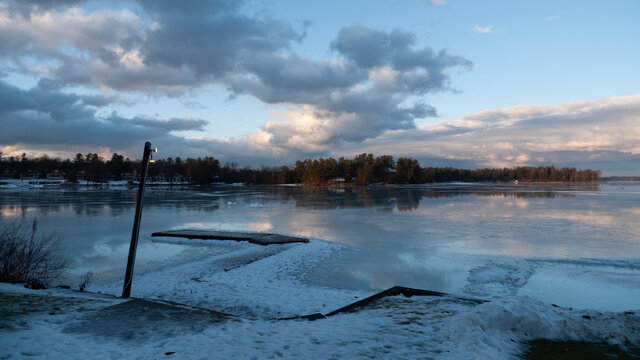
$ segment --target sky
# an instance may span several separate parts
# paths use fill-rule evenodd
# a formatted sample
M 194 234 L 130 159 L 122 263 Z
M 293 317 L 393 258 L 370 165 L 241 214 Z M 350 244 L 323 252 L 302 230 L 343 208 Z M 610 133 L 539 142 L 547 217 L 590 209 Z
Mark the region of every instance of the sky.
M 108 158 L 114 152 L 139 159 L 145 140 L 159 148 L 158 158 L 210 156 L 252 166 L 289 164 L 304 158 L 351 156 L 364 152 L 417 158 L 423 166 L 486 167 L 553 165 L 600 169 L 604 175 L 640 175 L 640 50 L 638 46 L 640 1 L 532 1 L 392 0 L 309 1 L 277 0 L 152 1 L 11 0 L 0 2 L 0 148 L 4 157 L 26 155 L 70 158 L 76 153 L 96 152 Z

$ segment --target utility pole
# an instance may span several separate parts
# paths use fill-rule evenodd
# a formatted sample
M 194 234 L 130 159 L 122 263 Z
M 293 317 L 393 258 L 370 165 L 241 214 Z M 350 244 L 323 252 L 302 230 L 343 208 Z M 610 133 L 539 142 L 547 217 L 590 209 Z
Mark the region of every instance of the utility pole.
M 139 186 L 136 209 L 128 258 L 124 282 L 122 298 L 126 298 L 130 297 L 136 253 L 138 241 L 141 216 L 142 212 L 143 196 L 148 169 L 148 164 L 149 164 L 152 152 L 157 152 L 157 149 L 151 149 L 151 142 L 145 142 L 142 165 L 142 171 Z

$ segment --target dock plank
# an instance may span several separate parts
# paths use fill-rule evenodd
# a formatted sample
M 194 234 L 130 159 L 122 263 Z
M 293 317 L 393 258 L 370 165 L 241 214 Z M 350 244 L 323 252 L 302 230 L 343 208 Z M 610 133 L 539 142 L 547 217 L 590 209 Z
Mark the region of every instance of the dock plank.
M 270 233 L 252 232 L 223 231 L 203 230 L 181 229 L 183 230 L 171 230 L 152 233 L 151 237 L 178 237 L 192 239 L 230 240 L 239 241 L 247 241 L 251 243 L 264 246 L 274 244 L 301 243 L 308 243 L 310 239 Z

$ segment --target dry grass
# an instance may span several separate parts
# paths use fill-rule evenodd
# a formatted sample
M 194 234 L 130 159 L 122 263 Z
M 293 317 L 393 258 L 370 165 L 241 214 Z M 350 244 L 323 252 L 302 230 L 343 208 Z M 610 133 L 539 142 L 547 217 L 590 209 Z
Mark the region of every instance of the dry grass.
M 528 350 L 523 354 L 523 358 L 527 360 L 607 360 L 605 359 L 627 360 L 640 359 L 640 348 L 625 348 L 615 345 L 610 345 L 603 343 L 595 343 L 580 341 L 556 341 L 540 339 L 528 342 Z

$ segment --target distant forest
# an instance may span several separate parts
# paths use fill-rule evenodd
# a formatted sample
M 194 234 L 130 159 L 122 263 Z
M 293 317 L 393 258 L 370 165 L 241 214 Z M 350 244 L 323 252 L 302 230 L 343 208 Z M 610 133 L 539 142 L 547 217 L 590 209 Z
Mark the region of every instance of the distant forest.
M 205 157 L 181 159 L 180 157 L 161 159 L 150 164 L 148 175 L 153 179 L 157 177 L 171 178 L 177 175 L 192 184 L 208 184 L 216 182 L 234 183 L 273 184 L 300 183 L 318 185 L 337 183 L 366 184 L 378 183 L 401 184 L 416 184 L 457 181 L 472 182 L 497 181 L 510 182 L 517 180 L 521 182 L 591 182 L 599 180 L 600 170 L 576 170 L 576 168 L 557 168 L 553 166 L 537 167 L 488 168 L 473 170 L 448 167 L 422 167 L 416 159 L 403 157 L 396 159 L 389 155 L 377 156 L 363 153 L 351 159 L 341 158 L 323 158 L 298 161 L 292 166 L 252 168 L 248 166 L 241 167 L 234 163 L 220 164 L 219 160 L 212 157 Z M 97 154 L 91 153 L 84 155 L 79 153 L 72 159 L 63 160 L 46 156 L 33 158 L 23 155 L 19 157 L 3 157 L 0 152 L 0 172 L 4 179 L 11 178 L 19 179 L 27 172 L 34 173 L 43 178 L 49 173 L 56 170 L 63 171 L 68 181 L 76 182 L 82 173 L 82 179 L 98 182 L 123 179 L 127 177 L 136 178 L 141 168 L 141 160 L 132 160 L 116 153 L 106 160 Z

